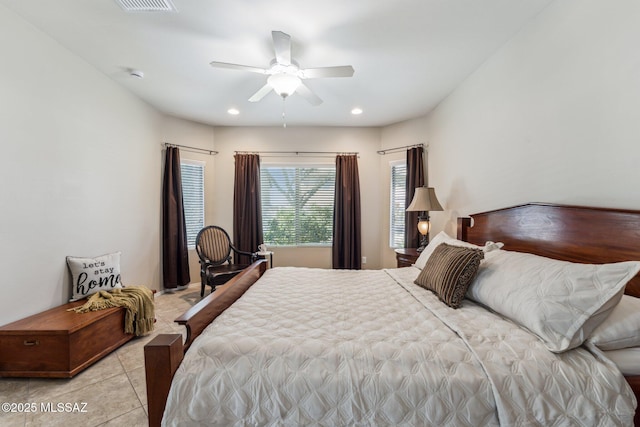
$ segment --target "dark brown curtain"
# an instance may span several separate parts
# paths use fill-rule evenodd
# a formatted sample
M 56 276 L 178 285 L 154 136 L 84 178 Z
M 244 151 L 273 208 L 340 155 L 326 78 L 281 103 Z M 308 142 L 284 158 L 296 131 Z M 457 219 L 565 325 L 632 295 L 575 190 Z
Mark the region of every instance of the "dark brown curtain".
M 190 280 L 185 218 L 184 214 L 180 158 L 178 147 L 166 147 L 162 202 L 163 216 L 163 284 L 165 289 L 170 289 L 189 284 Z
M 337 155 L 336 160 L 336 175 L 333 232 L 332 260 L 334 269 L 361 269 L 361 213 L 359 179 L 357 155 Z
M 259 245 L 263 243 L 263 236 L 260 188 L 260 159 L 258 154 L 235 154 L 234 203 L 233 243 L 239 250 L 250 252 L 256 252 Z M 245 264 L 251 262 L 248 256 L 240 255 L 234 261 L 238 264 Z
M 415 188 L 424 186 L 425 180 L 423 157 L 423 147 L 415 147 L 407 150 L 407 172 L 405 202 L 405 209 L 408 207 L 412 200 L 415 192 Z M 418 218 L 419 212 L 414 211 L 410 212 L 405 211 L 405 247 L 410 248 L 415 248 L 419 247 L 420 239 L 420 234 L 417 229 Z

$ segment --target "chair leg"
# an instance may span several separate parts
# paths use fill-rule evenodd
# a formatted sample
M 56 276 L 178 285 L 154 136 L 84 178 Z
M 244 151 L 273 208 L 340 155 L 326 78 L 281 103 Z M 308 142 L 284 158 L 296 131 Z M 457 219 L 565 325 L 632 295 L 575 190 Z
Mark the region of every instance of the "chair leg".
M 211 292 L 212 294 L 215 290 L 216 286 L 214 283 L 209 283 L 209 281 L 206 275 L 207 274 L 202 274 L 201 277 L 201 291 L 200 295 L 202 299 L 204 297 L 205 289 L 207 285 L 211 287 Z
M 201 298 L 204 296 L 206 280 L 206 278 L 205 274 L 201 271 L 201 292 L 200 294 Z

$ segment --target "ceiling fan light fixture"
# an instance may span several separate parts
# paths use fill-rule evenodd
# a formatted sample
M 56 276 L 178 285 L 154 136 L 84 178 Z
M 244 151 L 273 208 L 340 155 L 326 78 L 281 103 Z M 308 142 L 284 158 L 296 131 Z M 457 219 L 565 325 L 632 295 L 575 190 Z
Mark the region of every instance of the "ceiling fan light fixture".
M 352 77 L 355 69 L 350 65 L 301 69 L 299 65 L 291 56 L 291 36 L 281 31 L 272 31 L 272 35 L 275 58 L 270 62 L 270 66 L 266 68 L 215 61 L 210 62 L 211 66 L 217 68 L 241 70 L 268 76 L 264 85 L 247 100 L 251 102 L 258 102 L 273 90 L 284 100 L 291 95 L 295 93 L 315 107 L 323 103 L 322 99 L 313 92 L 311 88 L 304 84 L 301 80 L 334 77 Z
M 297 76 L 289 74 L 282 73 L 280 74 L 274 74 L 269 77 L 267 81 L 276 93 L 282 97 L 285 98 L 293 94 L 300 85 L 302 81 Z

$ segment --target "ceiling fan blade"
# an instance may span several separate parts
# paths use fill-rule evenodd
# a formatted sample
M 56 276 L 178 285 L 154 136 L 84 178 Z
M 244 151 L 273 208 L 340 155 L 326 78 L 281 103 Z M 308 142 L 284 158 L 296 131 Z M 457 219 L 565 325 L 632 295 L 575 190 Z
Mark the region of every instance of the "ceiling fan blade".
M 272 89 L 271 85 L 267 84 L 265 84 L 265 85 L 249 98 L 249 102 L 257 102 L 259 101 L 271 91 Z
M 266 74 L 267 69 L 256 67 L 236 64 L 213 61 L 209 64 L 213 67 L 218 68 L 223 68 L 237 70 L 248 71 L 261 74 Z
M 322 104 L 323 100 L 319 97 L 307 86 L 303 83 L 301 83 L 296 90 L 296 92 L 310 103 L 311 105 L 316 106 Z
M 309 79 L 315 78 L 336 77 L 351 77 L 354 73 L 353 67 L 349 65 L 350 66 L 336 66 L 332 67 L 310 68 L 301 70 L 302 74 L 302 78 Z
M 275 53 L 276 62 L 283 65 L 291 65 L 291 39 L 290 35 L 280 31 L 272 31 L 272 35 Z

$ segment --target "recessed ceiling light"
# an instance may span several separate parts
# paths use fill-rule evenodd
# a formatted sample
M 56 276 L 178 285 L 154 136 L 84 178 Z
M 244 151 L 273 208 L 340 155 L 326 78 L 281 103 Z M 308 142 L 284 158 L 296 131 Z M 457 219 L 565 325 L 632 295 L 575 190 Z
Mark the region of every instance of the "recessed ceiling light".
M 237 109 L 235 108 L 230 108 L 227 110 L 228 114 L 233 115 L 237 115 L 241 112 Z
M 358 107 L 351 109 L 351 114 L 354 115 L 359 115 L 363 113 L 363 110 L 360 108 L 356 108 Z

